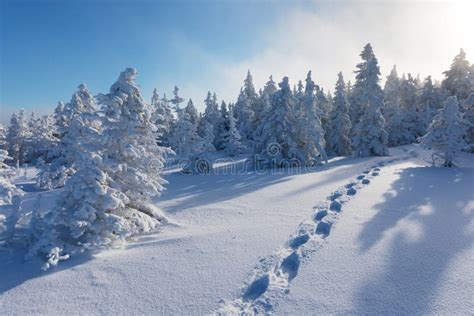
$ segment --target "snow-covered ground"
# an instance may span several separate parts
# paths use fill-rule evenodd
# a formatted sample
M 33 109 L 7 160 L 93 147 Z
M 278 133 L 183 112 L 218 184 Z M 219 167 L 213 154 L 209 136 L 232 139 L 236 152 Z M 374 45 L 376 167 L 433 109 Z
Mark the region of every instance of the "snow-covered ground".
M 474 155 L 464 154 L 460 168 L 447 169 L 426 167 L 428 153 L 414 145 L 391 149 L 391 157 L 337 159 L 313 172 L 270 174 L 258 174 L 251 172 L 235 175 L 220 173 L 212 175 L 192 176 L 169 173 L 167 190 L 157 203 L 173 222 L 155 233 L 140 237 L 122 249 L 107 250 L 97 254 L 83 254 L 61 263 L 58 268 L 43 272 L 37 260 L 23 262 L 24 251 L 0 248 L 0 314 L 134 314 L 207 314 L 219 312 L 272 312 L 278 314 L 427 314 L 472 314 L 474 310 L 474 273 L 472 268 L 474 231 Z M 37 192 L 31 182 L 35 172 L 31 171 L 24 180 L 20 177 L 16 182 L 28 192 L 23 198 L 23 213 L 34 207 L 47 208 L 53 204 L 57 192 Z M 322 218 L 327 207 L 328 214 Z

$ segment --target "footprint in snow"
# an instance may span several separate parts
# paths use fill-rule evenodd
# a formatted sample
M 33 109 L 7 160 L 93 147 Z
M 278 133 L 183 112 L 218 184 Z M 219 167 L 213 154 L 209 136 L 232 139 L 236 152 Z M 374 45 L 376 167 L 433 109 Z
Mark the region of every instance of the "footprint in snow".
M 243 299 L 247 301 L 254 300 L 261 296 L 267 289 L 269 284 L 269 278 L 268 273 L 260 278 L 252 282 L 245 292 L 243 296 Z
M 284 259 L 281 265 L 281 270 L 283 273 L 288 275 L 288 281 L 291 281 L 297 275 L 300 263 L 298 254 L 294 251 L 293 253 Z
M 374 176 L 378 176 L 379 174 L 379 172 L 372 172 L 372 174 L 370 175 Z
M 364 184 L 369 184 L 370 182 L 371 181 L 367 179 L 363 179 L 361 183 Z
M 349 188 L 347 191 L 347 195 L 353 196 L 354 195 L 357 193 L 356 189 L 352 188 Z
M 331 228 L 331 223 L 330 223 L 322 221 L 320 222 L 319 222 L 316 228 L 315 234 L 324 236 L 323 237 L 323 238 L 327 237 L 329 235 Z
M 317 212 L 315 216 L 315 221 L 319 221 L 323 218 L 328 214 L 327 210 L 321 210 Z
M 365 177 L 365 175 L 359 175 L 359 177 L 358 175 L 356 179 L 359 180 L 366 178 Z
M 308 241 L 310 237 L 308 234 L 303 234 L 305 235 L 300 235 L 291 240 L 290 245 L 290 246 L 292 249 L 296 249 L 307 242 Z
M 335 200 L 330 204 L 330 210 L 334 211 L 339 212 L 341 211 L 342 205 L 339 201 Z

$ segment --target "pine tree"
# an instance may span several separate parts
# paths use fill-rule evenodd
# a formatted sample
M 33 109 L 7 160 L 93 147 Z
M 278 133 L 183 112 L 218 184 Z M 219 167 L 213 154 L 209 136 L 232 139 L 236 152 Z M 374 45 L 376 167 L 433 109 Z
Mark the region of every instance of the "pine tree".
M 8 151 L 14 162 L 18 166 L 23 164 L 25 160 L 26 142 L 28 135 L 28 128 L 25 116 L 25 112 L 22 108 L 18 114 L 14 113 L 13 114 L 10 121 L 10 126 L 9 126 L 7 135 Z
M 436 159 L 441 159 L 444 166 L 447 167 L 453 167 L 457 153 L 463 149 L 466 145 L 464 138 L 468 126 L 466 121 L 462 118 L 456 96 L 450 96 L 446 101 L 443 108 L 436 114 L 428 129 L 428 133 L 421 138 L 422 144 L 427 148 L 433 150 L 433 163 L 436 163 Z
M 7 160 L 11 160 L 12 158 L 8 156 L 8 152 L 6 150 L 0 149 L 0 206 L 12 204 L 14 196 L 23 194 L 23 192 L 11 183 L 11 179 L 16 173 L 14 169 L 13 169 L 4 162 Z M 2 226 L 0 222 L 0 228 Z
M 181 157 L 189 157 L 204 150 L 204 140 L 198 135 L 197 130 L 197 125 L 191 121 L 191 117 L 187 111 L 182 109 L 177 110 L 178 117 L 176 123 L 176 125 L 172 139 L 172 149 Z
M 380 73 L 377 60 L 373 51 L 372 47 L 370 43 L 365 45 L 364 49 L 360 55 L 363 61 L 357 65 L 356 76 L 356 80 L 352 88 L 350 110 L 353 129 L 355 129 L 369 104 L 376 104 L 383 99 L 383 92 L 379 85 L 379 79 Z
M 60 139 L 55 156 L 51 163 L 42 165 L 37 180 L 37 185 L 42 188 L 50 189 L 63 187 L 66 181 L 75 171 L 73 167 L 75 161 L 78 157 L 75 146 L 77 135 L 81 131 L 76 129 L 76 125 L 72 126 L 71 123 L 75 118 L 79 116 L 94 128 L 100 129 L 100 119 L 95 115 L 97 111 L 96 103 L 94 98 L 87 88 L 85 84 L 80 84 L 77 91 L 72 96 L 71 101 L 64 106 L 62 112 L 59 113 L 57 117 L 60 117 L 61 127 L 57 128 L 60 135 Z
M 184 110 L 187 112 L 190 117 L 190 121 L 197 126 L 199 119 L 199 114 L 193 103 L 192 99 L 189 99 L 187 105 Z
M 172 136 L 172 127 L 174 123 L 174 117 L 167 101 L 166 96 L 164 96 L 164 100 L 160 99 L 157 89 L 154 88 L 151 101 L 151 106 L 153 110 L 152 120 L 154 121 L 158 128 L 156 132 L 158 140 L 158 144 L 162 146 L 170 146 L 170 140 Z
M 401 100 L 401 83 L 395 66 L 394 66 L 385 83 L 384 92 L 384 103 L 382 108 L 382 112 L 387 124 L 388 140 L 388 145 L 395 146 L 403 145 L 413 143 L 415 140 L 415 135 L 411 132 L 407 121 L 406 112 L 402 109 Z
M 204 138 L 207 142 L 210 142 L 215 148 L 218 142 L 217 136 L 219 124 L 221 124 L 222 118 L 218 107 L 217 98 L 215 92 L 212 96 L 211 92 L 208 92 L 207 96 L 204 102 L 206 106 L 202 121 L 200 123 L 200 129 L 199 127 L 200 136 Z M 212 134 L 208 129 L 209 125 L 213 127 Z
M 224 139 L 226 134 L 229 130 L 229 115 L 226 104 L 223 100 L 221 103 L 220 110 L 220 118 L 217 123 L 216 129 L 215 142 L 216 146 L 214 147 L 218 150 L 224 150 L 226 146 L 225 147 L 226 140 Z
M 348 111 L 349 111 L 348 106 L 345 83 L 341 71 L 338 75 L 338 80 L 335 88 L 334 105 L 331 116 L 329 129 L 330 133 L 328 138 L 330 151 L 331 154 L 339 156 L 348 156 L 352 154 L 350 135 L 351 127 L 351 123 Z
M 466 58 L 466 54 L 462 48 L 459 54 L 455 56 L 455 57 L 451 65 L 450 69 L 444 72 L 445 78 L 442 82 L 442 88 L 446 90 L 450 96 L 456 96 L 458 100 L 463 100 L 467 98 L 474 90 L 474 85 L 471 81 L 470 68 L 471 67 L 469 62 Z
M 0 124 L 0 149 L 6 150 L 7 148 L 7 129 L 4 125 Z
M 314 83 L 311 77 L 311 71 L 309 71 L 307 75 L 305 89 L 300 98 L 300 105 L 295 107 L 297 109 L 296 118 L 298 123 L 296 127 L 298 135 L 296 139 L 298 141 L 301 148 L 301 162 L 307 163 L 316 160 L 318 164 L 322 160 L 327 161 L 327 155 L 325 149 L 325 132 L 322 126 L 321 119 L 322 112 L 320 108 L 317 107 L 318 103 L 317 96 L 315 92 L 318 88 Z
M 241 137 L 236 127 L 236 122 L 232 111 L 228 114 L 229 128 L 225 133 L 223 138 L 223 142 L 225 145 L 225 152 L 230 156 L 234 156 L 239 154 L 245 151 L 245 148 L 240 141 Z
M 466 122 L 468 126 L 468 128 L 466 136 L 466 141 L 468 145 L 467 147 L 467 151 L 474 153 L 474 93 L 471 93 L 469 97 L 464 101 L 464 112 L 463 117 Z
M 363 112 L 354 130 L 354 135 L 352 141 L 353 147 L 353 151 L 356 156 L 381 156 L 388 155 L 388 150 L 387 146 L 388 138 L 388 134 L 385 129 L 386 127 L 385 121 L 381 112 L 381 108 L 383 104 L 383 92 L 379 84 L 379 77 L 380 73 L 377 59 L 373 53 L 371 45 L 367 43 L 361 55 L 364 62 L 357 66 L 359 69 L 356 76 L 356 83 L 354 87 L 357 102 L 356 103 L 357 108 Z
M 434 85 L 430 75 L 424 81 L 423 85 L 421 89 L 419 98 L 418 102 L 419 112 L 419 120 L 420 128 L 425 135 L 428 127 L 437 111 L 441 108 L 442 104 L 440 93 Z
M 299 143 L 296 116 L 295 118 L 294 109 L 296 102 L 289 85 L 288 77 L 284 77 L 282 82 L 279 84 L 280 88 L 272 97 L 271 111 L 269 111 L 267 116 L 263 119 L 263 129 L 262 140 L 263 148 L 260 158 L 268 164 L 280 167 L 290 163 L 295 160 L 300 163 L 306 159 L 305 154 L 300 150 Z
M 420 123 L 421 118 L 419 116 L 418 106 L 417 85 L 415 80 L 410 73 L 407 76 L 403 75 L 400 81 L 400 105 L 403 112 L 404 118 L 403 118 L 406 124 L 406 127 L 412 138 L 414 142 L 418 137 L 423 135 L 422 125 Z

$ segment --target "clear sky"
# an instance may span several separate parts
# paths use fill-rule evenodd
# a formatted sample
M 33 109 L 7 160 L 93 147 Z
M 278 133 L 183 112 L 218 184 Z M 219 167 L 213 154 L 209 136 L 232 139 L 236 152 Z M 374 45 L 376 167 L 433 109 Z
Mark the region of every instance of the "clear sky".
M 332 1 L 256 1 L 236 0 L 222 1 L 200 0 L 187 1 L 107 0 L 1 0 L 0 91 L 0 121 L 5 123 L 12 112 L 22 107 L 41 113 L 52 110 L 59 100 L 68 101 L 79 83 L 85 82 L 93 93 L 106 92 L 121 70 L 131 65 L 139 70 L 138 82 L 147 100 L 153 88 L 171 95 L 172 87 L 177 84 L 183 97 L 191 97 L 200 108 L 208 90 L 215 91 L 219 98 L 234 102 L 248 68 L 252 71 L 258 89 L 272 73 L 277 82 L 286 74 L 293 83 L 304 78 L 310 68 L 313 72 L 313 79 L 327 89 L 332 89 L 340 70 L 350 79 L 360 52 L 365 43 L 371 42 L 381 65 L 382 75 L 386 76 L 393 64 L 397 64 L 399 72 L 409 72 L 441 78 L 441 72 L 447 68 L 460 47 L 464 47 L 470 59 L 474 61 L 474 36 L 473 1 Z

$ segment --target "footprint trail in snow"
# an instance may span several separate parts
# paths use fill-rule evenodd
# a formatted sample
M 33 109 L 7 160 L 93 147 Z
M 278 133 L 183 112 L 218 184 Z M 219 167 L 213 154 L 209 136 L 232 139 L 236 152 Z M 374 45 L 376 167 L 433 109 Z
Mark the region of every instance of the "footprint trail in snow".
M 219 308 L 214 314 L 222 315 L 235 314 L 244 315 L 249 314 L 268 313 L 272 311 L 280 299 L 289 292 L 289 286 L 291 281 L 298 276 L 298 271 L 302 260 L 320 247 L 323 240 L 330 236 L 332 226 L 337 222 L 339 213 L 343 211 L 344 205 L 364 187 L 370 184 L 371 180 L 379 175 L 382 167 L 400 160 L 408 159 L 410 157 L 402 157 L 383 160 L 376 163 L 345 185 L 333 192 L 323 201 L 318 203 L 314 208 L 315 212 L 311 219 L 306 220 L 298 226 L 297 233 L 291 236 L 284 246 L 268 257 L 262 258 L 253 271 L 253 276 L 243 289 L 239 297 L 230 301 L 222 300 Z

